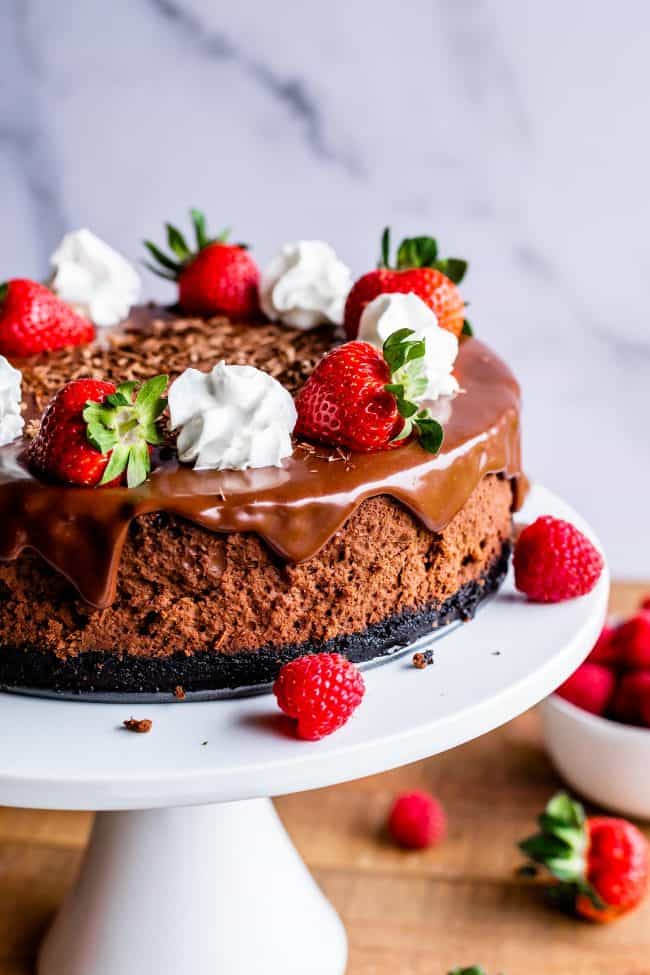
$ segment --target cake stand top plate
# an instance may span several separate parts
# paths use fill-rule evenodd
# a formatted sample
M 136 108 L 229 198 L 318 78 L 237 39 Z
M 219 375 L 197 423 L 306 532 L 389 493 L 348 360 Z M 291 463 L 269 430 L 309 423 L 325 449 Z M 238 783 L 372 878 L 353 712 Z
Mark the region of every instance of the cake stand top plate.
M 318 743 L 299 742 L 288 734 L 271 695 L 209 702 L 135 705 L 88 703 L 0 694 L 0 804 L 45 808 L 111 810 L 186 805 L 292 793 L 365 776 L 439 753 L 487 732 L 518 715 L 554 690 L 579 664 L 595 641 L 606 614 L 609 580 L 605 571 L 596 588 L 586 597 L 556 605 L 532 605 L 515 593 L 510 574 L 501 590 L 472 623 L 459 627 L 435 643 L 434 664 L 423 670 L 414 669 L 407 654 L 365 672 L 367 691 L 363 704 L 346 727 Z M 518 520 L 526 522 L 545 512 L 569 519 L 593 536 L 581 518 L 564 502 L 541 486 L 535 486 Z M 153 731 L 142 736 L 122 730 L 122 721 L 132 715 L 153 719 Z

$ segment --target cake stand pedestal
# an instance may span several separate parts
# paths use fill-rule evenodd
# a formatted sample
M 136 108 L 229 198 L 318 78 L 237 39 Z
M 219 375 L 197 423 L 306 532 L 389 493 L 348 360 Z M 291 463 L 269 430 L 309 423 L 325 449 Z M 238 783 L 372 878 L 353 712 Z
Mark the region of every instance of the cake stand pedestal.
M 435 663 L 422 672 L 412 667 L 410 656 L 393 659 L 366 672 L 367 692 L 362 706 L 344 729 L 318 743 L 297 742 L 287 730 L 270 695 L 199 703 L 130 705 L 87 703 L 2 695 L 0 718 L 0 802 L 7 805 L 99 811 L 80 874 L 42 947 L 37 975 L 176 975 L 180 970 L 199 975 L 343 975 L 347 945 L 342 924 L 314 882 L 279 821 L 268 797 L 330 785 L 381 771 L 450 749 L 505 723 L 549 694 L 577 667 L 595 641 L 605 616 L 609 587 L 607 572 L 587 597 L 554 606 L 531 605 L 514 593 L 511 578 L 472 624 L 455 629 L 435 644 Z M 544 488 L 535 487 L 520 518 L 523 522 L 545 512 L 567 518 L 592 535 L 577 514 Z M 133 715 L 153 719 L 152 733 L 138 736 L 122 730 L 122 720 Z

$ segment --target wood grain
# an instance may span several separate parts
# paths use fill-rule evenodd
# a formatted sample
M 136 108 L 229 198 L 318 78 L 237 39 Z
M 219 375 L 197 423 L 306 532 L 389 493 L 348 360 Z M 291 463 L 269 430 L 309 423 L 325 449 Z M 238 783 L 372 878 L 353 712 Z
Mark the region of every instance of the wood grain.
M 542 749 L 537 718 L 532 711 L 501 729 L 444 755 L 353 783 L 278 800 L 278 809 L 302 854 L 345 921 L 350 941 L 349 975 L 442 975 L 455 965 L 479 962 L 493 975 L 650 975 L 650 902 L 615 925 L 600 928 L 578 922 L 547 909 L 539 883 L 524 883 L 515 875 L 519 859 L 514 842 L 531 830 L 535 815 L 559 783 Z M 33 970 L 34 953 L 43 931 L 74 877 L 92 820 L 89 814 L 0 809 L 0 975 L 26 975 Z M 451 822 L 448 840 L 437 850 L 405 854 L 393 847 L 382 833 L 386 812 L 396 791 L 413 788 L 429 788 L 444 801 Z M 630 583 L 613 586 L 612 610 L 630 612 L 650 586 Z

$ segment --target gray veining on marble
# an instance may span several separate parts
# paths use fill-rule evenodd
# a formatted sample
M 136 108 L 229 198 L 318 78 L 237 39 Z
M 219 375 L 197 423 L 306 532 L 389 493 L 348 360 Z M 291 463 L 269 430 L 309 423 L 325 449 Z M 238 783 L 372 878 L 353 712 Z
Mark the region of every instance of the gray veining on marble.
M 649 574 L 650 526 L 646 502 L 650 470 L 648 426 L 650 389 L 650 250 L 648 246 L 650 143 L 647 120 L 650 8 L 640 0 L 622 0 L 614 17 L 606 0 L 548 0 L 543 4 L 519 0 L 331 0 L 326 5 L 297 0 L 243 0 L 237 6 L 210 0 L 6 0 L 0 7 L 0 188 L 3 192 L 2 276 L 47 274 L 47 258 L 63 230 L 86 224 L 134 259 L 142 257 L 141 238 L 160 237 L 163 220 L 182 221 L 190 204 L 205 207 L 215 227 L 232 224 L 262 262 L 285 240 L 316 235 L 333 243 L 358 274 L 375 263 L 381 227 L 390 222 L 396 234 L 434 231 L 446 252 L 469 257 L 472 266 L 464 289 L 476 329 L 513 364 L 525 390 L 526 463 L 532 475 L 564 494 L 595 524 L 618 575 Z M 171 290 L 148 276 L 147 289 L 165 299 Z

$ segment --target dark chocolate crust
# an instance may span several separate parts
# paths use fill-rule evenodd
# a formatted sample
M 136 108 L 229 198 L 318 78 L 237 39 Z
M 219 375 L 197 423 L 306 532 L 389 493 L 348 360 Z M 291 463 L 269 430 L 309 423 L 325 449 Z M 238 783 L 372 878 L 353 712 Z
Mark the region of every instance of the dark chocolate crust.
M 320 643 L 306 642 L 280 647 L 265 646 L 253 653 L 222 655 L 205 652 L 189 656 L 179 653 L 166 657 L 148 657 L 89 651 L 62 660 L 53 653 L 39 650 L 19 650 L 3 647 L 0 656 L 0 689 L 16 687 L 81 693 L 106 692 L 142 693 L 173 692 L 179 685 L 187 692 L 206 690 L 233 689 L 272 682 L 282 665 L 300 655 L 322 652 L 340 652 L 356 664 L 391 655 L 428 633 L 457 620 L 470 620 L 483 600 L 498 589 L 507 571 L 511 543 L 505 540 L 499 555 L 479 578 L 462 585 L 456 593 L 441 604 L 429 605 L 422 609 L 397 614 L 369 626 L 365 631 L 340 636 Z

